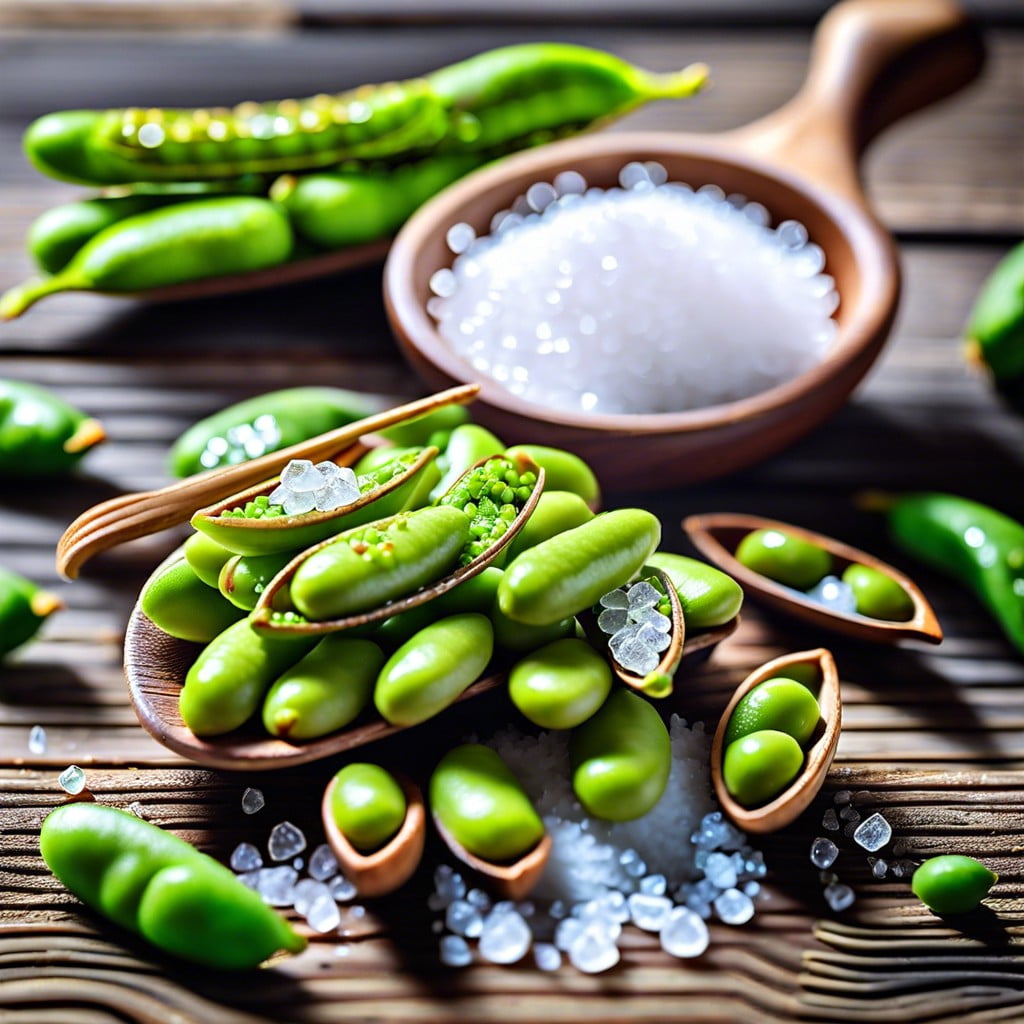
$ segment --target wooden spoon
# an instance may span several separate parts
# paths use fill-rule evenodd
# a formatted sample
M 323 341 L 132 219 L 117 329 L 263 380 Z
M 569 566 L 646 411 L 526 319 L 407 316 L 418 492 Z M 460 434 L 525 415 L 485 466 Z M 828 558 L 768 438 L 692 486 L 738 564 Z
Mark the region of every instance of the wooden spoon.
M 818 626 L 863 640 L 890 643 L 906 638 L 936 644 L 941 642 L 943 633 L 933 610 L 916 584 L 897 569 L 867 553 L 821 534 L 788 524 L 752 515 L 720 513 L 689 516 L 683 522 L 683 528 L 702 555 L 738 581 L 744 589 L 768 606 Z M 745 566 L 736 559 L 734 553 L 742 539 L 751 532 L 760 529 L 774 529 L 805 540 L 831 554 L 835 573 L 839 575 L 851 564 L 861 564 L 877 570 L 896 581 L 911 599 L 913 615 L 905 621 L 891 621 L 833 610 Z
M 711 773 L 716 796 L 725 814 L 743 831 L 755 833 L 774 832 L 791 823 L 806 809 L 820 789 L 836 751 L 841 729 L 842 708 L 838 674 L 833 657 L 827 649 L 819 648 L 776 658 L 755 670 L 737 688 L 720 720 L 714 736 L 711 753 Z M 739 701 L 751 690 L 765 680 L 778 676 L 786 676 L 793 666 L 815 665 L 821 677 L 817 697 L 822 717 L 813 742 L 806 750 L 803 769 L 789 787 L 771 801 L 757 808 L 746 808 L 735 800 L 726 788 L 722 774 L 724 738 L 729 721 Z
M 434 814 L 433 822 L 440 836 L 452 854 L 485 882 L 488 888 L 509 900 L 524 899 L 540 880 L 550 855 L 553 844 L 550 835 L 546 833 L 534 847 L 513 863 L 503 864 L 485 860 L 472 853 L 456 840 Z
M 422 858 L 426 835 L 426 816 L 424 800 L 420 788 L 403 774 L 394 773 L 405 795 L 407 806 L 404 822 L 393 838 L 381 848 L 367 855 L 356 849 L 337 825 L 330 807 L 337 780 L 333 778 L 324 791 L 321 807 L 321 815 L 326 838 L 340 865 L 345 876 L 353 885 L 359 895 L 367 898 L 381 896 L 391 892 L 403 885 L 415 872 Z

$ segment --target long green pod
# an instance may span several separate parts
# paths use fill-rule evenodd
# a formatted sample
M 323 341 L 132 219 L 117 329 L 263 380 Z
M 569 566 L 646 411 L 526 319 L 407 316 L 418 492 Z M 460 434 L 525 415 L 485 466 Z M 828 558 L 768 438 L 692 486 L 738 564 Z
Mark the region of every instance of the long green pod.
M 195 531 L 184 543 L 182 550 L 185 559 L 199 578 L 208 586 L 217 589 L 221 572 L 225 563 L 235 557 L 235 553 L 218 544 L 206 535 Z
M 989 506 L 950 494 L 925 492 L 898 497 L 888 509 L 888 524 L 893 539 L 905 550 L 963 583 L 984 603 L 1014 647 L 1024 654 L 1024 525 Z
M 581 496 L 573 492 L 554 489 L 546 476 L 545 489 L 532 515 L 510 545 L 507 558 L 510 563 L 524 551 L 558 534 L 582 525 L 594 518 L 594 513 Z
M 120 221 L 91 238 L 59 273 L 46 278 L 34 278 L 6 292 L 0 299 L 0 319 L 18 317 L 39 299 L 61 291 L 88 290 L 121 293 L 144 291 L 207 278 L 265 269 L 285 262 L 292 253 L 293 237 L 289 221 L 283 211 L 269 200 L 253 197 L 228 196 L 194 200 L 152 210 Z
M 273 578 L 287 565 L 298 552 L 291 550 L 264 555 L 238 555 L 231 558 L 222 567 L 218 581 L 219 592 L 236 608 L 250 611 L 255 607 L 259 597 Z
M 240 882 L 230 870 L 177 837 L 126 812 L 101 804 L 76 802 L 59 807 L 48 815 L 40 831 L 40 852 L 51 872 L 84 903 L 168 953 L 214 968 L 251 969 L 277 951 L 301 952 L 307 943 L 284 918 L 265 905 L 260 895 Z
M 478 424 L 466 423 L 455 428 L 451 433 L 448 443 L 440 458 L 445 467 L 445 472 L 431 494 L 431 500 L 438 500 L 465 471 L 484 458 L 504 454 L 504 444 L 491 432 Z
M 33 638 L 49 615 L 63 607 L 63 603 L 54 595 L 42 589 L 33 582 L 7 569 L 0 568 L 0 658 Z
M 732 577 L 701 561 L 669 552 L 657 551 L 648 558 L 648 564 L 665 572 L 669 577 L 679 596 L 687 631 L 699 630 L 721 625 L 735 618 L 742 606 L 744 596 L 742 588 Z
M 987 279 L 975 302 L 966 328 L 969 358 L 982 363 L 989 368 L 997 384 L 1020 386 L 1024 380 L 1024 242 L 1021 242 L 1006 254 Z
M 168 563 L 147 582 L 140 596 L 140 606 L 144 614 L 162 631 L 179 639 L 203 643 L 208 643 L 244 614 L 241 608 L 227 601 L 222 595 L 202 581 L 185 558 L 179 558 Z

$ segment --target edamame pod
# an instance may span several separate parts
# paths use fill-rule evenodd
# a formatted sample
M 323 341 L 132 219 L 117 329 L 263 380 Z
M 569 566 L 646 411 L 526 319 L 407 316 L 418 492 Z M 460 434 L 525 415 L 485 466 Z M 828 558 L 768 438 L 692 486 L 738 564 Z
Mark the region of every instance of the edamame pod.
M 986 365 L 999 385 L 1019 386 L 1024 376 L 1024 242 L 1021 242 L 1002 259 L 987 280 L 974 305 L 967 328 L 969 357 Z
M 55 596 L 41 589 L 34 583 L 8 570 L 0 568 L 0 658 L 33 638 L 49 615 L 63 607 L 63 603 Z
M 381 411 L 387 403 L 379 396 L 332 387 L 298 387 L 262 394 L 236 403 L 195 423 L 175 441 L 170 454 L 170 467 L 175 476 L 184 477 L 207 470 L 235 464 L 296 444 Z
M 660 799 L 667 784 L 671 763 L 671 745 L 667 729 L 655 708 L 643 698 L 623 688 L 613 690 L 598 712 L 573 731 L 570 738 L 570 756 L 573 773 L 573 787 L 577 797 L 590 814 L 613 821 L 633 820 L 649 812 Z
M 702 561 L 667 552 L 657 551 L 648 560 L 648 564 L 667 573 L 678 593 L 688 632 L 721 625 L 733 619 L 740 611 L 743 601 L 743 590 L 733 578 Z
M 343 834 L 356 849 L 364 853 L 369 853 L 382 847 L 394 837 L 404 822 L 407 811 L 407 799 L 399 782 L 381 766 L 368 763 L 353 763 L 337 771 L 330 804 L 333 819 Z
M 140 605 L 143 612 L 160 630 L 176 638 L 207 644 L 244 614 L 242 610 L 224 599 L 219 592 L 211 588 L 199 578 L 186 559 L 180 558 L 167 564 L 148 581 L 140 596 Z
M 265 905 L 260 895 L 237 880 L 232 871 L 173 835 L 126 812 L 101 804 L 76 802 L 57 807 L 45 820 L 40 831 L 40 851 L 51 872 L 84 903 L 168 953 L 214 968 L 251 969 L 278 950 L 300 953 L 307 943 L 284 918 Z
M 197 736 L 219 735 L 241 726 L 255 713 L 273 681 L 289 667 L 299 661 L 315 644 L 315 639 L 291 636 L 278 636 L 256 632 L 244 618 L 230 626 L 209 643 L 189 670 L 179 698 L 179 707 L 183 721 Z
M 490 661 L 493 650 L 493 632 L 489 619 L 478 613 L 465 613 L 438 620 L 414 635 L 389 658 L 378 676 L 373 700 L 381 715 L 393 725 L 410 726 L 427 720 L 446 708 L 480 677 Z
M 514 666 L 509 673 L 509 696 L 515 706 L 530 721 L 546 729 L 567 729 L 580 725 L 596 713 L 608 696 L 612 683 L 612 673 L 607 661 L 585 641 L 574 638 L 557 640 L 535 651 Z
M 66 473 L 71 470 L 88 450 L 105 439 L 102 425 L 46 389 L 24 381 L 0 379 L 0 476 L 46 476 Z
M 354 720 L 369 702 L 377 676 L 384 662 L 384 655 L 376 643 L 335 633 L 322 639 L 317 646 L 275 681 L 265 699 L 262 718 L 265 727 L 271 734 L 292 740 L 303 740 L 322 736 L 344 727 Z
M 508 456 L 524 455 L 545 470 L 546 491 L 568 491 L 576 494 L 592 509 L 597 508 L 600 503 L 600 488 L 594 473 L 583 459 L 573 453 L 561 449 L 538 445 L 516 445 L 507 451 Z
M 133 216 L 100 232 L 84 245 L 61 272 L 49 278 L 32 279 L 6 292 L 0 300 L 0 319 L 15 318 L 44 296 L 66 290 L 93 290 L 120 293 L 144 291 L 214 276 L 237 274 L 275 266 L 287 260 L 292 250 L 292 231 L 286 216 L 274 203 L 258 197 L 204 198 L 172 205 Z
M 498 594 L 500 610 L 514 620 L 532 625 L 545 625 L 559 621 L 595 605 L 604 594 L 626 583 L 640 570 L 657 546 L 661 535 L 660 523 L 654 515 L 642 509 L 622 509 L 601 514 L 586 524 L 557 535 L 524 552 L 507 566 Z
M 467 744 L 455 748 L 442 758 L 431 777 L 429 790 L 432 812 L 447 832 L 470 853 L 492 862 L 510 861 L 518 858 L 536 845 L 544 835 L 544 826 L 526 794 L 509 768 L 496 752 L 480 744 Z
M 558 534 L 582 525 L 594 518 L 594 513 L 582 498 L 574 492 L 550 489 L 545 476 L 545 488 L 534 511 L 522 529 L 509 546 L 507 558 L 510 563 L 524 551 Z
M 235 556 L 234 552 L 228 550 L 200 532 L 195 532 L 185 542 L 182 549 L 185 559 L 199 578 L 210 587 L 217 589 L 219 585 L 219 577 L 225 563 Z
M 253 609 L 263 591 L 273 578 L 290 562 L 297 552 L 287 551 L 272 554 L 251 556 L 243 555 L 234 556 L 225 563 L 219 575 L 218 588 L 221 594 L 235 607 L 248 611 Z
M 492 456 L 503 454 L 504 444 L 492 433 L 485 428 L 476 424 L 468 423 L 457 427 L 452 431 L 448 444 L 441 457 L 446 468 L 443 476 L 431 493 L 431 500 L 437 501 L 465 471 L 482 459 Z

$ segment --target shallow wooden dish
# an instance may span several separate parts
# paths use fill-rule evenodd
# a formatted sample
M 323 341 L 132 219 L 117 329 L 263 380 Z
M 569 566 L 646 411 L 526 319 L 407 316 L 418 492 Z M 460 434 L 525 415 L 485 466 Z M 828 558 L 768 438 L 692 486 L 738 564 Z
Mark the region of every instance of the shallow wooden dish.
M 404 822 L 393 838 L 381 848 L 369 854 L 364 854 L 355 848 L 338 827 L 331 811 L 331 801 L 337 778 L 333 777 L 325 790 L 321 806 L 321 815 L 326 838 L 340 865 L 345 876 L 353 885 L 359 895 L 367 898 L 385 895 L 400 887 L 412 876 L 421 861 L 426 835 L 426 812 L 421 789 L 405 775 L 395 774 L 408 803 Z
M 776 453 L 834 413 L 875 360 L 891 327 L 901 286 L 894 242 L 872 213 L 858 178 L 859 155 L 872 137 L 897 118 L 955 91 L 975 76 L 981 65 L 981 47 L 962 10 L 949 0 L 847 0 L 833 8 L 818 27 L 807 80 L 798 95 L 780 110 L 746 127 L 717 135 L 622 133 L 581 137 L 516 155 L 461 179 L 423 206 L 398 234 L 385 267 L 385 298 L 390 324 L 408 359 L 426 380 L 438 385 L 479 379 L 481 389 L 474 414 L 501 436 L 529 438 L 575 451 L 594 466 L 605 488 L 652 489 L 725 474 Z M 740 401 L 693 411 L 651 415 L 608 415 L 560 412 L 523 401 L 489 378 L 480 378 L 442 339 L 426 309 L 431 275 L 454 260 L 444 240 L 451 225 L 467 221 L 479 235 L 487 234 L 493 214 L 509 207 L 532 184 L 571 169 L 582 173 L 590 185 L 611 187 L 624 163 L 637 160 L 661 162 L 671 179 L 698 187 L 709 182 L 764 204 L 776 223 L 791 218 L 801 221 L 824 251 L 840 296 L 837 339 L 823 363 L 791 381 Z
M 903 639 L 914 639 L 936 644 L 941 642 L 943 633 L 933 610 L 916 584 L 897 569 L 867 553 L 821 534 L 788 524 L 752 515 L 720 513 L 689 516 L 683 522 L 683 529 L 702 555 L 738 581 L 747 592 L 766 605 L 819 627 L 828 629 L 863 640 L 890 643 Z M 752 531 L 765 528 L 774 529 L 803 539 L 829 552 L 833 557 L 833 569 L 837 576 L 851 563 L 859 563 L 878 570 L 898 582 L 911 599 L 914 608 L 912 618 L 904 621 L 890 621 L 834 611 L 746 567 L 733 556 L 742 538 Z
M 824 648 L 778 657 L 753 671 L 735 691 L 720 720 L 713 739 L 711 754 L 711 774 L 716 796 L 725 814 L 743 831 L 761 834 L 777 831 L 794 821 L 809 805 L 821 788 L 836 751 L 840 735 L 842 710 L 838 673 L 831 653 Z M 820 672 L 820 687 L 817 695 L 822 717 L 815 740 L 805 751 L 804 765 L 800 774 L 788 788 L 768 803 L 756 808 L 746 808 L 733 799 L 725 786 L 722 774 L 723 742 L 726 729 L 734 709 L 743 696 L 763 681 L 776 676 L 785 676 L 789 667 L 816 662 Z

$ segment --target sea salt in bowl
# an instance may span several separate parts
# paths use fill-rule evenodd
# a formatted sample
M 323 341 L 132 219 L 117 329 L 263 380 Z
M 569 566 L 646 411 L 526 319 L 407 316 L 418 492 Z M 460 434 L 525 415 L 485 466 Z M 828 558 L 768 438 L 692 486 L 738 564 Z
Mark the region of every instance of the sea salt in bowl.
M 807 433 L 838 409 L 878 355 L 892 323 L 899 287 L 898 268 L 891 240 L 866 208 L 857 188 L 837 178 L 835 190 L 753 157 L 713 138 L 650 133 L 598 136 L 559 143 L 515 156 L 469 176 L 436 197 L 409 221 L 393 245 L 385 272 L 385 297 L 391 325 L 412 365 L 434 386 L 476 381 L 482 386 L 473 414 L 510 443 L 526 438 L 574 450 L 594 466 L 604 486 L 610 489 L 655 489 L 722 475 L 760 461 Z M 699 408 L 671 412 L 657 358 L 647 370 L 654 411 L 601 412 L 601 398 L 573 409 L 537 400 L 537 393 L 518 394 L 504 383 L 473 367 L 470 354 L 459 351 L 438 325 L 437 272 L 451 267 L 455 258 L 448 241 L 453 226 L 467 223 L 479 237 L 491 233 L 491 220 L 539 182 L 553 182 L 566 171 L 579 172 L 590 187 L 617 188 L 623 167 L 632 162 L 653 162 L 666 169 L 668 180 L 699 188 L 710 185 L 764 207 L 773 226 L 793 219 L 803 225 L 825 257 L 823 272 L 833 278 L 839 299 L 833 334 L 794 376 L 742 397 Z M 607 350 L 594 355 L 605 382 L 614 381 Z M 742 389 L 753 386 L 744 366 Z M 601 287 L 594 286 L 592 302 L 600 303 Z M 747 351 L 757 347 L 757 339 L 748 339 Z M 631 359 L 629 343 L 621 358 Z M 664 276 L 672 287 L 671 266 Z

